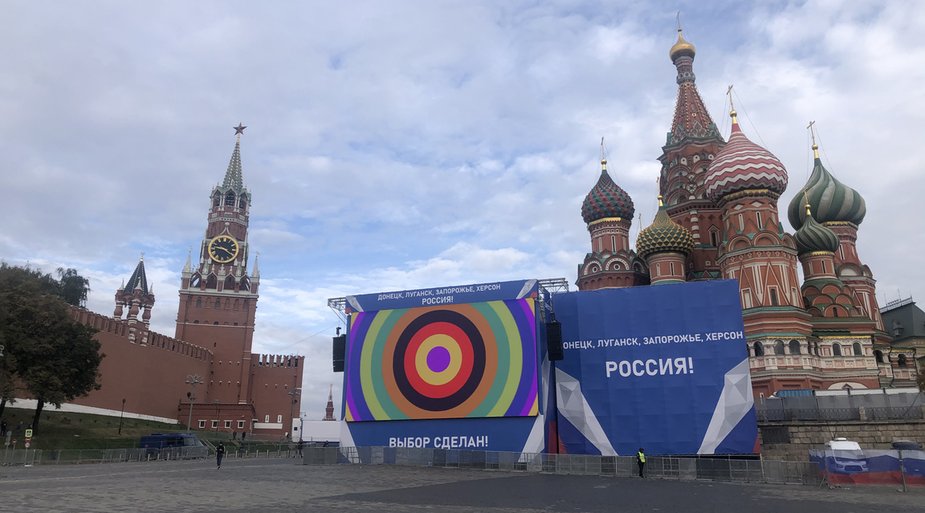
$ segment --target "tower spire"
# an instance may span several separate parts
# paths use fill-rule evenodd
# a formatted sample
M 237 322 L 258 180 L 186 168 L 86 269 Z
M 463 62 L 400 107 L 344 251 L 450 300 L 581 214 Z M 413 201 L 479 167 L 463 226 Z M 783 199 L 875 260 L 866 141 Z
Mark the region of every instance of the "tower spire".
M 247 127 L 241 123 L 233 128 L 235 131 L 235 145 L 224 179 L 222 186 L 227 189 L 232 189 L 238 192 L 244 189 L 243 180 L 243 175 L 240 154 L 240 142 L 241 136 Z
M 602 173 L 606 173 L 607 169 L 607 165 L 606 152 L 604 144 L 604 138 L 603 135 L 601 139 L 600 150 L 600 158 Z
M 814 120 L 809 122 L 807 128 L 810 132 L 811 137 L 812 141 L 812 148 L 814 155 L 814 160 L 818 160 L 820 158 L 815 136 L 815 131 L 814 126 L 815 122 Z
M 729 114 L 732 120 L 733 130 L 735 130 L 738 128 L 737 113 L 734 106 L 733 97 L 732 90 L 733 92 L 733 86 L 734 85 L 730 84 L 727 89 L 727 94 L 730 106 L 730 112 Z

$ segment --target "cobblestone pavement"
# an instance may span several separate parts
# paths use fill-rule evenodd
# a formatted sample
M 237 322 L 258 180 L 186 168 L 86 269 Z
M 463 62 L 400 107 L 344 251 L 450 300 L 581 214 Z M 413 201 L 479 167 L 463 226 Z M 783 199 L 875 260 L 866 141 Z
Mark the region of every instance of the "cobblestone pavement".
M 453 469 L 345 465 L 325 466 L 302 466 L 292 459 L 228 460 L 219 471 L 208 461 L 127 463 L 23 467 L 0 467 L 0 511 L 7 512 L 246 512 L 374 512 L 397 513 L 438 512 L 454 513 L 469 512 L 514 513 L 533 511 L 605 513 L 658 511 L 779 513 L 925 512 L 925 490 L 919 488 L 903 494 L 890 487 L 863 487 L 828 490 L 801 486 L 737 484 L 535 474 Z

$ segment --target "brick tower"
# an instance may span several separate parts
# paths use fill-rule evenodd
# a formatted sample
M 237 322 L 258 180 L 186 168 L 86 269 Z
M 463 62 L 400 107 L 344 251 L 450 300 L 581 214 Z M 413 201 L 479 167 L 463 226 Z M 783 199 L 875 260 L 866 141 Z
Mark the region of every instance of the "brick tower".
M 227 404 L 248 403 L 252 343 L 258 295 L 259 278 L 256 271 L 252 277 L 248 271 L 249 250 L 247 236 L 251 195 L 244 186 L 240 154 L 240 138 L 245 127 L 239 125 L 236 129 L 236 142 L 223 182 L 212 190 L 205 234 L 200 246 L 199 257 L 195 263 L 188 261 L 183 270 L 175 338 L 203 346 L 214 354 L 214 364 L 207 380 L 209 401 Z
M 704 183 L 708 167 L 725 143 L 703 102 L 696 87 L 693 63 L 696 51 L 694 45 L 685 40 L 679 26 L 677 42 L 670 48 L 669 57 L 676 68 L 678 89 L 673 120 L 659 159 L 662 165 L 659 184 L 669 217 L 692 233 L 694 245 L 688 259 L 687 279 L 692 280 L 711 279 L 721 277 L 717 256 L 722 234 L 721 211 L 707 196 Z

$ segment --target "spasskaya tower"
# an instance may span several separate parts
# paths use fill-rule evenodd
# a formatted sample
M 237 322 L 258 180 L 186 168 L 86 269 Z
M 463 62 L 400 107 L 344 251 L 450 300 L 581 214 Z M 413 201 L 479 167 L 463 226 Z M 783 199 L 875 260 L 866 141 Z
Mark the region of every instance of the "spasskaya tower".
M 247 237 L 251 196 L 244 186 L 240 153 L 240 139 L 246 127 L 240 124 L 236 128 L 236 142 L 223 182 L 212 189 L 206 230 L 195 263 L 188 258 L 182 274 L 175 338 L 200 345 L 213 352 L 214 360 L 209 377 L 204 377 L 207 385 L 207 401 L 212 403 L 239 404 L 249 403 L 251 352 L 258 296 L 259 274 L 255 257 L 253 272 L 248 269 L 250 250 Z

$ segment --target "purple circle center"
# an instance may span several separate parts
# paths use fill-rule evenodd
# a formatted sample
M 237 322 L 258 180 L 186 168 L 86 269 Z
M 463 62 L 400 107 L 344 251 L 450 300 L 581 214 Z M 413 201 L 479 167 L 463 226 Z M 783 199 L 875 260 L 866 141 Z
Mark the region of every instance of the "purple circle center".
M 430 370 L 434 372 L 442 372 L 449 366 L 450 360 L 450 356 L 449 351 L 444 347 L 438 346 L 431 349 L 428 353 L 426 359 L 427 365 Z

